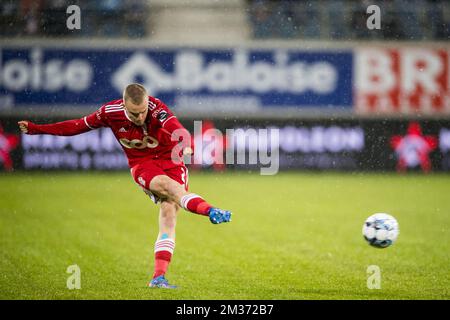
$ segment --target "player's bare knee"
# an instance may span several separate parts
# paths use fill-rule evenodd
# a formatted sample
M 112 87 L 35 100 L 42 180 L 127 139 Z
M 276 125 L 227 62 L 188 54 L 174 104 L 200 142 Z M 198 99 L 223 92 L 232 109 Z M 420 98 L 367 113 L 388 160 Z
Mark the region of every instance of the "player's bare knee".
M 179 207 L 175 202 L 168 200 L 166 200 L 161 203 L 161 212 L 160 219 L 163 226 L 167 229 L 171 229 L 175 228 L 177 215 L 177 210 L 178 212 Z
M 161 203 L 161 210 L 163 215 L 166 216 L 176 216 L 180 208 L 180 206 L 174 201 L 167 199 Z
M 157 193 L 158 194 L 163 197 L 167 197 L 169 194 L 170 182 L 170 178 L 166 176 L 161 175 L 159 176 L 154 177 L 150 183 L 150 190 Z
M 174 209 L 175 214 L 177 214 L 181 207 L 180 206 L 178 203 L 172 200 L 166 200 L 171 204 L 169 205 L 173 206 L 173 211 Z
M 164 175 L 154 177 L 150 183 L 150 190 L 156 193 L 162 197 L 169 200 L 173 200 L 178 198 L 182 196 L 185 191 L 183 187 L 178 183 L 174 180 Z

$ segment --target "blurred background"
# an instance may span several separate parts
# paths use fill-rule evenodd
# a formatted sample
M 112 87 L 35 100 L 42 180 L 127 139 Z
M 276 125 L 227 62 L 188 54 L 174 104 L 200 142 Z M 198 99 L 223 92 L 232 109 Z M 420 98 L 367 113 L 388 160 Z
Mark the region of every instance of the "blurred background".
M 13 299 L 218 299 L 449 299 L 450 189 L 450 1 L 414 0 L 367 1 L 363 0 L 222 0 L 108 0 L 86 1 L 44 0 L 0 1 L 0 298 Z M 16 123 L 20 120 L 48 123 L 82 117 L 95 111 L 104 103 L 121 97 L 124 87 L 131 82 L 141 82 L 151 94 L 165 102 L 193 135 L 195 164 L 188 165 L 190 190 L 204 196 L 210 203 L 233 211 L 233 223 L 216 227 L 197 215 L 180 212 L 177 223 L 177 249 L 167 277 L 182 289 L 165 292 L 145 288 L 153 267 L 153 241 L 157 236 L 158 210 L 131 178 L 123 151 L 108 127 L 71 137 L 20 134 Z M 387 212 L 399 220 L 400 238 L 390 249 L 372 249 L 363 238 L 360 230 L 366 219 L 375 212 Z M 82 290 L 68 290 L 68 265 L 81 267 Z M 369 268 L 377 265 L 382 271 L 382 291 L 368 288 Z
M 298 1 L 292 0 L 190 0 L 110 0 L 88 1 L 42 0 L 0 0 L 0 170 L 121 170 L 127 167 L 125 158 L 110 131 L 101 129 L 71 138 L 43 136 L 21 136 L 16 127 L 17 120 L 28 119 L 43 123 L 83 116 L 94 111 L 106 102 L 120 97 L 125 85 L 132 82 L 142 82 L 152 95 L 161 98 L 191 131 L 196 141 L 208 136 L 208 129 L 242 129 L 233 135 L 203 143 L 203 156 L 196 168 L 219 170 L 260 168 L 261 162 L 236 165 L 224 165 L 217 153 L 211 154 L 211 142 L 222 153 L 233 146 L 236 153 L 257 149 L 263 139 L 271 141 L 270 131 L 265 138 L 254 134 L 254 129 L 279 129 L 279 142 L 271 146 L 280 149 L 280 169 L 322 170 L 445 171 L 450 170 L 450 58 L 449 54 L 450 24 L 450 2 L 435 0 L 393 0 L 389 1 L 337 0 Z M 203 120 L 203 126 L 195 131 L 194 120 Z M 368 11 L 370 5 L 376 5 L 380 12 Z M 74 4 L 80 10 L 67 9 Z M 379 28 L 370 28 L 378 20 Z

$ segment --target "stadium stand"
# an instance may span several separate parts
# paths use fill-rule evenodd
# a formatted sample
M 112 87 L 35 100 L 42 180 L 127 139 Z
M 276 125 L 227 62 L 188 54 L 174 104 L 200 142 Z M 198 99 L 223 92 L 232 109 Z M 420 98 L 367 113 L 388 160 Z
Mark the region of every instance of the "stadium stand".
M 30 0 L 10 1 L 0 1 L 0 36 L 14 36 L 19 35 L 23 36 L 44 37 L 123 37 L 131 38 L 148 36 L 149 1 L 145 0 L 100 0 L 96 1 L 88 0 L 77 0 L 73 1 L 61 0 Z M 66 8 L 74 4 L 80 6 L 82 13 L 83 25 L 82 32 L 74 32 L 66 28 L 66 21 L 67 17 Z
M 428 40 L 437 41 L 448 40 L 450 36 L 450 6 L 447 0 L 391 0 L 375 1 L 383 8 L 382 19 L 383 28 L 377 32 L 370 32 L 366 27 L 367 14 L 365 9 L 373 2 L 365 0 L 324 0 L 308 1 L 286 0 L 240 0 L 218 1 L 196 0 L 125 0 L 78 0 L 74 1 L 60 0 L 25 0 L 15 1 L 7 0 L 0 2 L 0 36 L 10 36 L 81 37 L 131 38 L 150 37 L 155 40 L 168 39 L 175 40 L 188 37 L 196 38 L 200 33 L 204 40 L 218 38 L 238 40 L 258 39 L 365 40 Z M 82 32 L 72 32 L 65 27 L 66 9 L 69 4 L 77 4 L 82 8 L 83 24 L 90 27 L 82 28 Z
M 408 40 L 448 40 L 450 35 L 450 8 L 448 1 L 430 0 L 396 0 L 382 1 L 352 0 L 348 1 L 340 0 L 301 1 L 287 0 L 247 0 L 248 11 L 248 19 L 251 25 L 254 38 L 259 39 L 266 39 L 273 38 L 331 40 L 335 39 L 358 40 L 374 40 L 385 39 Z M 367 14 L 366 9 L 370 4 L 381 4 L 384 11 L 382 22 L 384 26 L 380 32 L 370 32 L 366 27 Z

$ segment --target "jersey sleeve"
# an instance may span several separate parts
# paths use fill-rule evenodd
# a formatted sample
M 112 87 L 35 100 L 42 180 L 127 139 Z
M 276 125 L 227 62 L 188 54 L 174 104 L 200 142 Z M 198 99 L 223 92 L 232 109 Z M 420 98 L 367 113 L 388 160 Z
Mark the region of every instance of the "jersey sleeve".
M 108 126 L 107 117 L 106 118 L 105 106 L 103 106 L 100 108 L 95 112 L 83 117 L 83 120 L 86 126 L 90 129 L 95 129 Z
M 83 133 L 107 125 L 106 118 L 104 115 L 104 107 L 91 114 L 79 119 L 73 119 L 55 123 L 47 124 L 37 124 L 30 122 L 28 125 L 28 134 L 34 135 L 35 134 L 46 134 L 62 136 L 71 136 Z
M 173 135 L 175 139 L 181 142 L 186 146 L 190 145 L 191 137 L 189 131 L 181 124 L 177 118 L 167 106 L 161 101 L 158 99 L 154 98 L 151 100 L 149 100 L 150 110 L 152 118 L 152 123 L 162 128 L 166 131 L 171 135 Z

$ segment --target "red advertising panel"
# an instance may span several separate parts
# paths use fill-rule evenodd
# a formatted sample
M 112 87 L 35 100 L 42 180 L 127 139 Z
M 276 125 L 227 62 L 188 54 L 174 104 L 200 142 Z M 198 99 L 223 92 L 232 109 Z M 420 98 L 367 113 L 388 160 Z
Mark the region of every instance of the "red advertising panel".
M 416 48 L 388 49 L 384 48 L 364 48 L 355 51 L 355 106 L 357 114 L 376 114 L 427 115 L 450 115 L 450 80 L 449 63 L 450 49 Z

